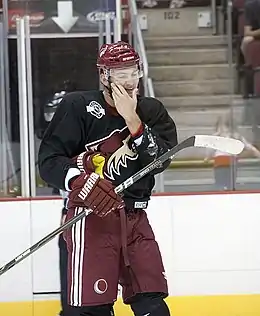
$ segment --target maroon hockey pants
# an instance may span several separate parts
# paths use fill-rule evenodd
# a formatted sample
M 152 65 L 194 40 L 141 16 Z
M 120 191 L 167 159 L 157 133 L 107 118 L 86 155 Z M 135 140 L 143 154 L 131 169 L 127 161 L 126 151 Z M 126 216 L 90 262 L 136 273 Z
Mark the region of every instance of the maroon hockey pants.
M 148 221 L 145 210 L 137 210 L 133 211 L 127 216 L 124 210 L 119 212 L 110 214 L 104 218 L 92 214 L 79 221 L 64 233 L 68 249 L 68 301 L 71 306 L 91 306 L 112 303 L 116 300 L 118 292 L 118 283 L 122 284 L 124 302 L 128 303 L 130 298 L 138 293 L 153 292 L 160 292 L 166 296 L 168 292 L 161 255 L 151 227 Z M 68 220 L 82 211 L 82 208 L 77 208 L 68 212 L 67 219 Z

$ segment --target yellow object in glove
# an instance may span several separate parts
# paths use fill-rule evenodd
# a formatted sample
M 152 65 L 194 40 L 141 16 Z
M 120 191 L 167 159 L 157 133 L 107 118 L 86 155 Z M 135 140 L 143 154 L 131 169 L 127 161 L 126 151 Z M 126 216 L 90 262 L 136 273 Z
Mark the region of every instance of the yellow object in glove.
M 97 154 L 93 156 L 92 161 L 95 168 L 95 171 L 94 172 L 98 174 L 103 180 L 104 178 L 103 170 L 105 163 L 105 157 L 99 154 Z

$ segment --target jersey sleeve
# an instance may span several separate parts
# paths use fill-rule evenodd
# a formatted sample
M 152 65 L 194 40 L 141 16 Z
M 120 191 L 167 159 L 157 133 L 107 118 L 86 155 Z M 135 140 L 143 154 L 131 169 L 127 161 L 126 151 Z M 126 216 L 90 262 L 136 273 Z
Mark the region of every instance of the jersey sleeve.
M 147 106 L 143 108 L 140 117 L 144 126 L 142 134 L 133 139 L 134 148 L 138 151 L 139 157 L 142 167 L 146 166 L 148 164 L 156 159 L 164 153 L 178 144 L 176 126 L 173 120 L 169 115 L 167 111 L 163 105 L 159 100 L 152 98 L 147 98 L 146 102 Z M 158 168 L 151 173 L 153 174 L 160 173 L 169 166 L 170 160 L 164 163 L 161 168 Z
M 82 114 L 80 110 L 84 101 L 81 96 L 72 93 L 65 96 L 59 104 L 53 118 L 44 135 L 39 149 L 38 158 L 40 177 L 50 185 L 63 190 L 68 190 L 68 180 L 75 176 L 81 173 L 77 168 L 76 164 L 71 159 L 83 151 L 84 143 L 84 121 L 82 118 Z

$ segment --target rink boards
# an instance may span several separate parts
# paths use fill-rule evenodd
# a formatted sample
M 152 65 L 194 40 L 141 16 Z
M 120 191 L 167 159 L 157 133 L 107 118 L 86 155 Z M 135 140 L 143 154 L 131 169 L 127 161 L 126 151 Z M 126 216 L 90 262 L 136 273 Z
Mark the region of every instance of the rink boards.
M 158 196 L 152 197 L 148 210 L 149 220 L 154 229 L 162 254 L 169 286 L 170 296 L 167 300 L 174 316 L 260 316 L 260 193 L 212 194 L 190 195 Z M 47 245 L 0 277 L 0 316 L 6 316 L 18 315 L 23 316 L 55 316 L 59 310 L 59 288 L 58 247 L 57 238 Z M 38 199 L 34 200 L 10 200 L 0 201 L 0 216 L 1 220 L 0 239 L 0 267 L 34 243 L 56 228 L 60 223 L 60 216 L 62 203 L 61 199 Z M 123 305 L 120 298 L 116 306 L 117 316 L 126 316 L 131 314 L 128 308 Z

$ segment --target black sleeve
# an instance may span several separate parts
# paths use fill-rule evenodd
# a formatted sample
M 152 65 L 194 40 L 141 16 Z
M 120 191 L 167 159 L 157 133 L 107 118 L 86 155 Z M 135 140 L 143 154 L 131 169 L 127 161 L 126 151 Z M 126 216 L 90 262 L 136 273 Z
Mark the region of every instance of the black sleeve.
M 139 160 L 142 166 L 143 167 L 153 161 L 164 153 L 169 149 L 170 149 L 178 144 L 176 126 L 174 122 L 163 105 L 159 100 L 152 98 L 146 98 L 147 107 L 144 108 L 140 114 L 140 118 L 144 125 L 144 131 L 141 136 L 142 141 L 138 146 L 137 143 L 138 143 L 137 139 L 133 139 L 134 145 L 135 150 L 137 150 L 139 155 Z M 163 164 L 162 168 L 159 168 L 150 173 L 152 174 L 156 174 L 161 172 L 170 165 L 170 159 Z M 148 112 L 151 115 L 147 115 Z
M 39 150 L 38 158 L 40 177 L 49 184 L 60 189 L 65 190 L 65 180 L 67 173 L 70 168 L 77 168 L 76 164 L 70 159 L 83 151 L 84 135 L 84 121 L 80 110 L 84 102 L 83 98 L 75 93 L 73 93 L 65 96 L 58 106 L 55 114 L 43 137 Z

